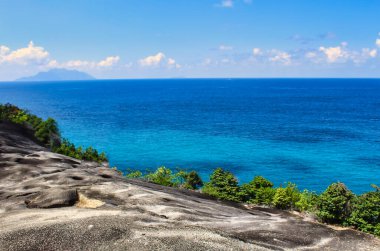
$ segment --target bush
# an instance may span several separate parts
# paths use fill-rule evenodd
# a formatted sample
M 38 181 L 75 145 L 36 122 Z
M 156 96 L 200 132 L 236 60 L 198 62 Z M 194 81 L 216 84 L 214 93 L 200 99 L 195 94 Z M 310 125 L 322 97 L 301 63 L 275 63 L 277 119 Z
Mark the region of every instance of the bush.
M 192 171 L 188 173 L 187 174 L 185 178 L 185 182 L 184 187 L 188 189 L 192 189 L 194 190 L 198 189 L 203 186 L 203 182 L 201 178 L 196 171 Z
M 377 191 L 366 193 L 358 197 L 354 202 L 352 206 L 352 212 L 346 223 L 348 225 L 353 226 L 358 229 L 364 232 L 371 233 L 380 236 L 380 193 L 379 189 L 375 187 Z
M 275 193 L 275 189 L 273 189 L 273 183 L 261 176 L 255 176 L 253 180 L 249 183 L 247 184 L 243 184 L 241 188 L 242 200 L 246 202 L 254 204 L 258 204 L 271 205 Z
M 147 174 L 146 177 L 147 180 L 154 183 L 165 186 L 173 186 L 176 184 L 171 180 L 175 178 L 172 175 L 172 171 L 169 169 L 163 166 L 161 167 L 160 167 L 153 173 Z
M 132 179 L 142 178 L 142 176 L 143 176 L 141 171 L 135 170 L 136 171 L 131 170 L 130 169 L 126 175 L 127 178 Z
M 350 214 L 351 210 L 351 203 L 354 198 L 354 194 L 342 183 L 333 183 L 321 194 L 317 203 L 317 208 L 318 210 L 317 215 L 322 222 L 334 224 L 340 224 L 344 222 Z
M 277 188 L 275 194 L 273 198 L 273 204 L 276 208 L 281 209 L 295 209 L 295 205 L 297 201 L 299 201 L 300 197 L 300 193 L 295 184 L 289 182 L 286 187 L 281 187 Z
M 223 170 L 222 168 L 218 168 L 210 175 L 210 182 L 206 183 L 202 190 L 202 192 L 209 195 L 223 200 L 227 200 L 231 201 L 240 202 L 241 200 L 240 188 L 239 188 L 237 179 L 235 177 L 231 172 Z
M 295 204 L 296 209 L 302 212 L 308 211 L 309 212 L 313 212 L 316 210 L 316 206 L 318 198 L 318 196 L 316 193 L 312 192 L 309 191 L 305 189 L 300 195 L 299 199 Z
M 91 146 L 89 147 L 85 150 L 81 147 L 76 148 L 74 144 L 65 139 L 63 139 L 61 144 L 57 147 L 53 148 L 53 151 L 57 153 L 61 154 L 74 158 L 88 161 L 92 161 L 100 163 L 108 161 L 107 160 L 106 156 L 104 153 L 98 154 L 97 150 L 93 149 Z
M 59 145 L 60 144 L 60 140 L 58 126 L 55 120 L 51 118 L 48 118 L 47 120 L 40 123 L 36 126 L 36 130 L 35 134 L 36 138 L 47 146 L 51 148 L 52 148 Z

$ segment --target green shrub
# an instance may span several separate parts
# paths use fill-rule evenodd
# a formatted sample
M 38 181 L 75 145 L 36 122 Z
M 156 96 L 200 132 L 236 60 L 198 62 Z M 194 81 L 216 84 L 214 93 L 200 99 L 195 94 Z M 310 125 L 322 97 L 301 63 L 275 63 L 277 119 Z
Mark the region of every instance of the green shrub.
M 136 171 L 130 170 L 126 175 L 127 178 L 132 179 L 142 178 L 142 176 L 143 176 L 141 171 L 135 170 Z
M 275 189 L 273 189 L 273 183 L 261 176 L 255 176 L 253 180 L 249 183 L 247 184 L 243 184 L 241 187 L 242 200 L 249 203 L 256 204 L 271 205 L 272 203 L 275 192 Z
M 354 198 L 354 194 L 342 183 L 333 183 L 320 195 L 317 204 L 317 208 L 318 210 L 317 215 L 322 222 L 334 224 L 340 224 L 344 222 L 350 214 L 351 210 L 351 203 Z
M 203 186 L 203 182 L 201 178 L 197 172 L 196 171 L 192 171 L 186 174 L 184 188 L 191 189 L 195 190 L 198 189 Z
M 146 175 L 146 179 L 151 182 L 161 185 L 166 186 L 174 186 L 175 184 L 172 180 L 175 178 L 172 176 L 172 172 L 170 169 L 163 166 L 161 167 L 159 167 L 154 173 L 150 173 Z
M 352 212 L 346 223 L 348 225 L 353 226 L 358 229 L 364 232 L 371 233 L 380 236 L 380 192 L 378 188 L 373 192 L 369 192 L 357 197 L 352 206 Z
M 99 163 L 106 162 L 107 160 L 106 156 L 104 153 L 98 154 L 97 150 L 93 149 L 90 145 L 85 151 L 81 146 L 77 148 L 76 148 L 74 144 L 65 139 L 63 139 L 61 143 L 58 147 L 53 148 L 53 151 L 57 153 L 61 154 L 74 158 L 89 161 L 94 161 Z
M 306 212 L 306 211 L 310 212 L 314 212 L 316 209 L 316 205 L 318 200 L 318 196 L 316 193 L 312 192 L 309 191 L 305 189 L 304 191 L 300 193 L 300 195 L 299 199 L 295 204 L 296 209 L 302 212 Z
M 202 190 L 203 193 L 207 194 L 220 199 L 225 200 L 240 202 L 241 200 L 240 187 L 238 186 L 238 182 L 234 175 L 231 172 L 223 170 L 222 168 L 218 168 L 210 175 L 210 181 L 206 183 Z
M 299 201 L 300 197 L 300 193 L 295 184 L 289 182 L 286 187 L 281 187 L 277 188 L 273 198 L 273 204 L 276 208 L 281 209 L 295 209 L 295 205 L 297 201 Z
M 47 120 L 42 122 L 37 125 L 35 135 L 37 139 L 46 145 L 51 148 L 56 146 L 60 144 L 60 140 L 58 127 L 56 122 L 53 118 L 48 118 Z

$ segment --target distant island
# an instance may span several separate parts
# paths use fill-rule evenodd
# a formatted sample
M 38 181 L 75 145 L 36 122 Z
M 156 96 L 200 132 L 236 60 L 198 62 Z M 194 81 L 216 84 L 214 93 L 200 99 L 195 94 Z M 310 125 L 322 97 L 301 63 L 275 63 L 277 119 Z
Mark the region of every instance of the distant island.
M 44 72 L 40 72 L 37 74 L 33 76 L 28 77 L 24 77 L 16 80 L 17 81 L 58 81 L 77 80 L 91 80 L 95 79 L 95 78 L 88 74 L 84 72 L 76 71 L 78 70 L 57 69 L 51 69 L 51 70 Z

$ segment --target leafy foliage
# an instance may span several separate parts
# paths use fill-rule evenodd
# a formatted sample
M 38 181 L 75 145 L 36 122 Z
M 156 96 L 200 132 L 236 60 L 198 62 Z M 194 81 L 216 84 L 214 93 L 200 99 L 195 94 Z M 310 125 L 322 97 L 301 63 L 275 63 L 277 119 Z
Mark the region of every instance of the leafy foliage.
M 286 187 L 280 187 L 276 189 L 276 192 L 273 198 L 273 204 L 276 208 L 283 209 L 295 209 L 296 207 L 296 202 L 298 202 L 300 198 L 300 193 L 296 185 L 292 183 L 288 182 L 290 183 L 287 183 Z
M 235 176 L 231 172 L 223 170 L 222 168 L 218 168 L 210 175 L 210 182 L 206 183 L 202 190 L 203 193 L 207 194 L 220 199 L 225 200 L 240 202 L 242 197 L 240 192 L 240 188 L 237 180 Z
M 352 212 L 345 225 L 353 226 L 360 230 L 364 232 L 373 233 L 376 235 L 380 236 L 380 192 L 377 186 L 375 191 L 366 193 L 358 197 L 353 204 L 352 208 Z
M 197 172 L 193 171 L 190 171 L 192 172 L 187 173 L 185 180 L 184 187 L 188 189 L 192 189 L 194 190 L 198 189 L 203 186 L 203 182 L 201 178 Z
M 141 171 L 137 170 L 130 170 L 126 175 L 126 177 L 130 179 L 134 179 L 141 178 L 143 176 Z
M 150 182 L 165 186 L 177 187 L 195 190 L 203 186 L 203 182 L 198 173 L 194 171 L 188 172 L 181 169 L 177 169 L 175 173 L 170 169 L 166 167 L 162 166 L 154 171 L 149 171 L 144 175 L 141 171 L 130 169 L 127 170 L 126 177 L 132 179 L 141 179 L 146 180 Z
M 351 203 L 354 198 L 354 194 L 342 183 L 332 183 L 320 196 L 317 204 L 318 210 L 317 215 L 320 219 L 323 222 L 335 224 L 339 224 L 343 223 L 346 218 L 350 215 L 351 209 Z
M 296 209 L 302 212 L 315 212 L 318 199 L 318 195 L 316 193 L 312 192 L 309 191 L 305 189 L 304 191 L 300 193 L 299 198 L 299 200 L 295 203 Z
M 85 150 L 81 147 L 76 148 L 74 144 L 69 142 L 68 140 L 64 139 L 61 144 L 57 147 L 53 149 L 55 151 L 54 152 L 78 159 L 89 161 L 93 161 L 101 163 L 107 161 L 107 159 L 104 153 L 98 153 L 97 150 L 92 148 L 91 146 L 86 149 Z
M 174 186 L 175 183 L 171 180 L 175 177 L 172 176 L 172 171 L 169 169 L 163 166 L 161 167 L 160 167 L 153 173 L 146 175 L 146 179 L 151 182 L 165 186 Z
M 255 176 L 253 180 L 247 184 L 243 184 L 241 188 L 241 192 L 243 197 L 243 201 L 254 204 L 271 205 L 274 196 L 276 191 L 273 187 L 273 183 L 261 176 Z

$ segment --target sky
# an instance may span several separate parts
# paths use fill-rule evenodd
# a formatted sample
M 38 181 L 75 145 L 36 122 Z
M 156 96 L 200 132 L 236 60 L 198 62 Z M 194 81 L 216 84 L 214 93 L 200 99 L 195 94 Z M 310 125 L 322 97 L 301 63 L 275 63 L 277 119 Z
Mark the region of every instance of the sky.
M 325 77 L 359 77 L 380 78 L 380 0 L 374 0 L 110 0 L 0 0 L 0 81 L 8 81 L 56 68 L 74 69 L 86 72 L 97 78 L 113 79 L 134 78 L 226 78 Z

